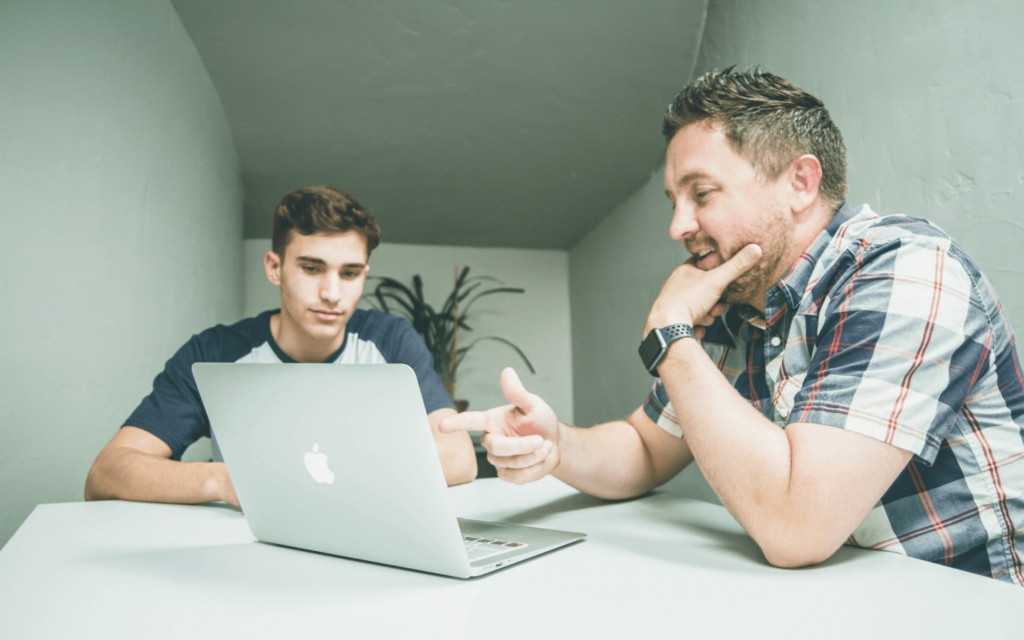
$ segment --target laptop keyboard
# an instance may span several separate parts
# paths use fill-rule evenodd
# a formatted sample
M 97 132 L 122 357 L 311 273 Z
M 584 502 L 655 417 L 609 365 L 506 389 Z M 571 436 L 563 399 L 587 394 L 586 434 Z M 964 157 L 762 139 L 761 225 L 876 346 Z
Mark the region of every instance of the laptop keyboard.
M 510 551 L 525 548 L 528 544 L 467 536 L 463 536 L 463 539 L 470 563 L 471 562 Z

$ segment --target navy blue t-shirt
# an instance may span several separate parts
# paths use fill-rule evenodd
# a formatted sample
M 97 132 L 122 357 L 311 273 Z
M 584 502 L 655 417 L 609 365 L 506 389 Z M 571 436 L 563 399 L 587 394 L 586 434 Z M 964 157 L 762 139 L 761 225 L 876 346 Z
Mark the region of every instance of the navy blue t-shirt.
M 163 441 L 172 449 L 172 459 L 179 460 L 188 446 L 203 436 L 210 436 L 210 424 L 192 373 L 192 364 L 198 362 L 295 363 L 279 348 L 272 335 L 269 318 L 280 310 L 272 310 L 229 326 L 218 325 L 192 337 L 167 363 L 163 372 L 155 378 L 153 390 L 123 424 L 148 431 Z M 421 338 L 404 318 L 372 310 L 357 309 L 346 325 L 346 335 L 342 346 L 325 361 L 334 364 L 368 364 L 401 363 L 411 366 L 417 377 L 427 413 L 443 408 L 454 408 L 454 404 L 433 368 L 433 359 Z

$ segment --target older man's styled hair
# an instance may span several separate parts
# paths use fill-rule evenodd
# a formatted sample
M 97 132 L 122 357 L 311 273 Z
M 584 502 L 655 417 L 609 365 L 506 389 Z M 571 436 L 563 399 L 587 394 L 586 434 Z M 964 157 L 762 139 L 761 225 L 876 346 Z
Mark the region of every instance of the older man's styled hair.
M 379 227 L 374 218 L 347 193 L 334 187 L 325 185 L 305 188 L 288 194 L 282 198 L 273 215 L 272 249 L 282 260 L 293 230 L 301 235 L 311 235 L 315 233 L 344 233 L 354 229 L 366 239 L 367 256 L 380 244 L 381 236 Z
M 846 151 L 842 136 L 822 102 L 784 79 L 763 71 L 756 67 L 742 72 L 730 67 L 725 70 L 708 72 L 684 88 L 669 106 L 663 121 L 663 132 L 668 143 L 682 127 L 697 122 L 705 122 L 719 126 L 734 151 L 752 164 L 761 179 L 767 182 L 777 179 L 793 160 L 804 154 L 813 154 L 821 164 L 823 176 L 818 191 L 835 212 L 847 197 Z

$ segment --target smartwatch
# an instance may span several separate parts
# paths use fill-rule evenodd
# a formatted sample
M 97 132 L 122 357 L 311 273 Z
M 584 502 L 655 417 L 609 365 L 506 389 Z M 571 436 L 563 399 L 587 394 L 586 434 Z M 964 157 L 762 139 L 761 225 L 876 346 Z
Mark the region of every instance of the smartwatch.
M 652 376 L 658 377 L 657 367 L 665 355 L 670 344 L 677 340 L 688 337 L 695 337 L 693 329 L 690 325 L 679 323 L 658 329 L 653 329 L 641 343 L 638 352 L 644 366 Z

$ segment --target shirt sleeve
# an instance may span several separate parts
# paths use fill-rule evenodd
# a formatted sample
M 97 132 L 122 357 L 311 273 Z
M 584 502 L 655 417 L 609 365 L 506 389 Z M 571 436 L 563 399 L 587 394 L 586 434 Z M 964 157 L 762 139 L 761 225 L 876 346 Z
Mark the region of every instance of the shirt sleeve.
M 426 411 L 430 413 L 441 408 L 455 408 L 455 404 L 445 388 L 440 378 L 434 369 L 434 360 L 422 339 L 405 318 L 396 318 L 389 341 L 389 347 L 386 359 L 392 363 L 404 363 L 411 367 L 416 375 Z
M 819 315 L 815 350 L 801 388 L 797 391 L 788 423 L 807 422 L 845 428 L 913 452 L 923 462 L 930 466 L 988 359 L 988 322 L 968 270 L 940 239 L 903 237 L 876 247 L 851 251 L 841 259 L 841 269 Z
M 663 384 L 660 378 L 657 378 L 652 391 L 649 395 L 643 407 L 644 412 L 654 423 L 667 432 L 679 438 L 683 437 L 682 430 Z
M 172 449 L 172 459 L 179 460 L 186 449 L 199 438 L 210 434 L 209 420 L 203 407 L 191 369 L 193 363 L 201 360 L 201 349 L 198 336 L 193 336 L 166 364 L 164 370 L 155 378 L 152 392 L 146 397 L 125 422 L 123 426 L 132 426 L 148 431 L 166 443 Z

